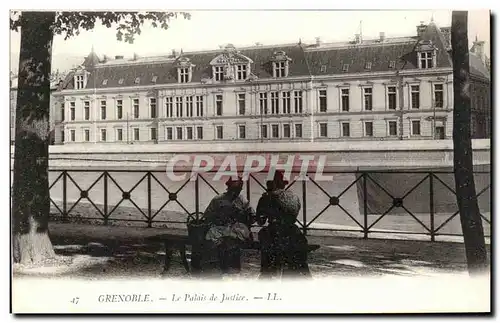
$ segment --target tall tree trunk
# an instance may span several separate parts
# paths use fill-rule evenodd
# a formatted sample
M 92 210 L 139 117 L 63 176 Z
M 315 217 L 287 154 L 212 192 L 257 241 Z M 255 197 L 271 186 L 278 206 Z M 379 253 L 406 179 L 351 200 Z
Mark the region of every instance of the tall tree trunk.
M 488 267 L 487 253 L 485 246 L 484 233 L 477 200 L 473 171 L 472 145 L 470 124 L 471 116 L 471 105 L 469 81 L 469 53 L 467 32 L 468 16 L 467 11 L 453 11 L 452 16 L 451 36 L 452 50 L 454 92 L 453 131 L 454 155 L 454 169 L 457 200 L 465 246 L 468 269 L 470 274 L 480 273 Z
M 50 206 L 48 175 L 49 119 L 50 93 L 50 79 L 53 33 L 51 27 L 55 20 L 55 12 L 22 12 L 21 39 L 16 114 L 13 191 L 12 202 L 12 242 L 14 262 L 19 262 L 24 264 L 37 263 L 55 256 L 48 232 L 48 222 Z

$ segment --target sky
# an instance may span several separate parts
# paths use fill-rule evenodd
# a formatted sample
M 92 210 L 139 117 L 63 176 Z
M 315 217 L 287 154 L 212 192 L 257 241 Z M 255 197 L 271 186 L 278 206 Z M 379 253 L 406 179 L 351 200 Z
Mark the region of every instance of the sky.
M 116 41 L 116 29 L 99 26 L 91 31 L 84 31 L 79 35 L 65 41 L 62 36 L 56 36 L 54 40 L 53 54 L 56 60 L 65 55 L 83 57 L 88 54 L 93 46 L 97 54 L 101 56 L 105 54 L 111 57 L 118 55 L 132 57 L 135 53 L 141 56 L 159 55 L 171 53 L 172 49 L 188 51 L 206 49 L 217 49 L 220 45 L 231 43 L 237 46 L 254 45 L 257 41 L 263 44 L 296 43 L 300 39 L 304 42 L 314 42 L 316 36 L 327 42 L 352 40 L 355 34 L 361 30 L 364 39 L 377 38 L 380 32 L 385 32 L 386 37 L 411 36 L 416 35 L 416 27 L 420 22 L 429 23 L 432 18 L 439 27 L 451 26 L 451 10 L 375 11 L 336 11 L 330 10 L 310 11 L 191 11 L 191 20 L 180 18 L 171 21 L 169 30 L 164 30 L 147 25 L 142 28 L 142 33 L 136 37 L 134 45 Z M 469 41 L 471 45 L 476 36 L 480 39 L 486 41 L 485 48 L 486 54 L 490 57 L 490 32 L 489 11 L 485 10 L 469 11 Z M 20 33 L 10 32 L 11 52 L 19 53 Z

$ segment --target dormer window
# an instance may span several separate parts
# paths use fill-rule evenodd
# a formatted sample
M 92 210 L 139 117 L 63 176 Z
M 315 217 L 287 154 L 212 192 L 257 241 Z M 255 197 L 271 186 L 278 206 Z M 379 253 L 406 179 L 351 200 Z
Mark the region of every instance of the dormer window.
M 286 62 L 282 62 L 284 61 L 280 62 L 275 62 L 274 65 L 274 77 L 278 78 L 287 76 L 286 69 Z
M 289 71 L 289 63 L 291 60 L 284 51 L 276 51 L 278 52 L 274 52 L 273 56 L 271 57 L 272 67 L 273 77 L 277 78 L 288 77 Z
M 343 64 L 342 69 L 343 72 L 348 72 L 349 66 L 349 64 Z
M 241 64 L 236 66 L 236 79 L 239 80 L 246 80 L 247 78 L 247 65 L 245 64 Z
M 157 76 L 155 76 L 157 75 L 153 76 L 151 81 L 154 83 L 158 82 L 157 81 Z
M 389 64 L 389 68 L 395 68 L 395 61 L 390 61 Z
M 189 68 L 179 68 L 179 83 L 188 83 L 189 81 Z
M 239 52 L 233 45 L 230 44 L 225 47 L 223 52 L 209 62 L 212 67 L 212 74 L 213 80 L 217 82 L 226 81 L 244 81 L 248 79 L 251 73 L 251 68 L 252 60 Z
M 433 56 L 432 52 L 420 52 L 419 55 L 419 68 L 425 69 L 428 68 L 432 68 L 434 67 L 433 60 Z
M 371 70 L 372 64 L 372 62 L 366 62 L 365 65 L 365 70 Z
M 321 65 L 321 72 L 324 73 L 326 72 L 327 68 L 327 66 L 325 65 Z
M 104 79 L 102 83 L 102 85 L 107 85 L 108 79 Z
M 187 83 L 191 82 L 192 78 L 192 70 L 195 65 L 192 64 L 189 58 L 183 56 L 179 56 L 176 62 L 177 72 L 177 79 L 179 83 Z
M 121 78 L 118 80 L 118 84 L 121 85 L 123 84 L 124 80 L 125 79 Z
M 86 75 L 84 71 L 82 71 L 82 74 L 79 74 L 75 75 L 74 80 L 75 83 L 74 84 L 75 89 L 84 89 L 86 84 Z
M 140 78 L 138 77 L 136 78 L 135 79 L 134 83 L 137 84 L 141 83 L 140 82 Z
M 418 68 L 424 69 L 435 68 L 437 65 L 436 57 L 437 49 L 430 40 L 428 41 L 423 40 L 418 43 L 416 47 L 416 51 L 418 56 Z

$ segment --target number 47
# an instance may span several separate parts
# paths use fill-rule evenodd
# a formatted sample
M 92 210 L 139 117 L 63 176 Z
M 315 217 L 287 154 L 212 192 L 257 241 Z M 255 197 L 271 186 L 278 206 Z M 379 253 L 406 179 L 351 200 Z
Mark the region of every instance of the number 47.
M 71 302 L 71 303 L 78 304 L 79 300 L 79 297 L 76 297 L 72 299 Z

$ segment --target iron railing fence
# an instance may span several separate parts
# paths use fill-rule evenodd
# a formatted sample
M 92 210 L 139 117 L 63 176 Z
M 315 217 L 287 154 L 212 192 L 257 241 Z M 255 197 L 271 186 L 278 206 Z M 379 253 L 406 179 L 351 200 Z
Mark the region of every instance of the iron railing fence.
M 431 241 L 435 241 L 436 236 L 461 236 L 461 232 L 444 232 L 446 227 L 459 215 L 454 187 L 453 172 L 447 171 L 406 171 L 389 170 L 385 171 L 323 171 L 324 176 L 350 176 L 350 180 L 344 180 L 340 185 L 334 181 L 319 181 L 308 173 L 307 180 L 296 178 L 289 183 L 287 189 L 292 189 L 300 197 L 302 205 L 300 215 L 296 222 L 306 235 L 312 230 L 348 231 L 362 233 L 364 238 L 368 238 L 370 233 L 396 233 L 410 235 L 428 235 Z M 68 220 L 73 217 L 77 206 L 94 209 L 97 213 L 97 217 L 77 216 L 83 220 L 99 220 L 105 225 L 116 222 L 144 222 L 147 227 L 163 223 L 186 223 L 187 217 L 201 215 L 204 209 L 201 200 L 209 201 L 212 197 L 221 192 L 210 178 L 213 172 L 197 174 L 178 183 L 178 188 L 168 188 L 164 179 L 165 172 L 117 169 L 100 171 L 81 169 L 54 169 L 49 172 L 56 178 L 50 183 L 51 201 L 53 207 L 52 218 Z M 375 178 L 383 174 L 418 176 L 417 184 L 410 183 L 404 192 L 386 187 Z M 255 205 L 257 197 L 267 189 L 257 173 L 251 173 L 245 185 L 246 198 Z M 436 206 L 436 193 L 454 197 L 446 202 L 448 207 L 454 203 L 456 212 L 444 212 Z M 170 205 L 175 205 L 180 211 L 174 219 L 158 219 L 159 215 Z M 131 204 L 136 216 L 121 217 L 116 215 L 126 201 Z M 383 220 L 389 218 L 389 222 L 394 221 L 399 222 L 398 229 L 380 229 L 376 227 Z M 490 198 L 484 194 L 490 190 L 491 182 L 487 179 L 487 185 L 478 189 L 477 198 L 485 198 L 488 206 Z M 85 186 L 74 179 L 77 173 L 88 179 L 90 173 L 94 173 L 95 179 Z M 126 185 L 133 185 L 126 189 L 124 183 L 120 184 L 119 179 L 124 174 L 133 174 L 140 179 L 126 179 Z M 356 197 L 345 203 L 343 197 L 356 186 Z M 379 200 L 386 200 L 383 209 L 374 210 L 370 204 Z M 484 227 L 490 230 L 491 219 L 481 213 Z M 475 175 L 489 178 L 490 171 L 475 171 Z M 339 214 L 345 215 L 343 225 L 334 225 Z M 411 211 L 418 204 L 425 203 L 424 212 Z M 76 187 L 76 196 L 70 197 L 69 185 Z M 178 197 L 183 191 L 187 189 L 187 202 Z M 328 216 L 331 225 L 317 222 Z M 418 198 L 409 203 L 411 194 L 417 192 Z M 115 188 L 114 201 L 111 201 L 110 194 L 113 185 Z M 375 189 L 385 196 L 372 197 Z M 61 189 L 60 194 L 53 192 L 58 184 Z M 399 221 L 402 215 L 407 216 L 405 222 Z M 422 231 L 405 229 L 415 226 Z M 320 207 L 321 195 L 324 199 L 324 205 Z M 97 193 L 98 203 L 91 193 Z M 143 207 L 139 206 L 138 199 L 142 201 Z M 139 185 L 145 185 L 144 189 L 138 189 Z M 337 208 L 334 216 L 331 208 Z M 200 188 L 201 184 L 206 185 L 205 189 Z M 251 191 L 256 186 L 258 191 Z M 84 206 L 83 200 L 89 201 Z M 153 185 L 158 188 L 153 191 Z

